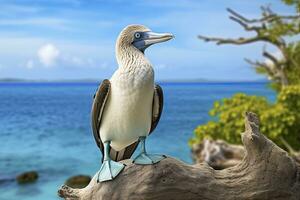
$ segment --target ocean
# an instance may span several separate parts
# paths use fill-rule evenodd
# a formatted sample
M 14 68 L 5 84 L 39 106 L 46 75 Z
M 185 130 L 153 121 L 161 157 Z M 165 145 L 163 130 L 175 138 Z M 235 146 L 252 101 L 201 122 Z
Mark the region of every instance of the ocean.
M 96 145 L 92 133 L 90 123 L 90 112 L 94 93 L 98 85 L 97 83 L 0 83 L 0 200 L 25 200 L 29 199 L 46 200 L 58 199 L 57 190 L 69 176 L 80 174 L 94 175 L 100 167 L 101 154 Z M 188 163 L 192 163 L 188 141 L 193 135 L 193 131 L 198 125 L 206 122 L 210 119 L 208 112 L 215 101 L 225 97 L 229 97 L 238 92 L 243 92 L 250 95 L 262 95 L 274 102 L 275 94 L 265 83 L 160 83 L 164 91 L 165 102 L 162 116 L 157 128 L 146 141 L 147 152 L 170 155 Z M 16 175 L 28 170 L 37 170 L 40 176 L 36 183 L 25 185 L 18 185 L 13 179 Z M 241 132 L 244 130 L 236 130 Z

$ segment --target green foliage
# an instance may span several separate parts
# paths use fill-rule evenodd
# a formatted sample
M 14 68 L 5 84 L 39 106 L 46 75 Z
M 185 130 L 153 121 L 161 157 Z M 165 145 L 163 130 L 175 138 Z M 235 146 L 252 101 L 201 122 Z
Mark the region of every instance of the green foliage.
M 259 34 L 262 36 L 264 36 L 268 37 L 272 40 L 275 44 L 279 37 L 286 36 L 292 36 L 299 33 L 300 31 L 299 23 L 299 19 L 290 20 L 286 20 L 279 17 L 274 17 L 274 19 L 270 21 L 265 29 L 261 29 Z
M 289 85 L 296 85 L 300 84 L 300 42 L 292 42 L 286 46 L 284 53 L 287 58 L 288 59 L 281 60 L 283 69 L 284 69 L 284 74 L 286 75 Z M 269 70 L 268 72 L 265 67 L 259 66 L 255 67 L 257 73 L 267 75 L 271 81 L 270 84 L 271 88 L 275 90 L 276 91 L 280 91 L 282 87 L 282 84 L 276 80 L 273 76 L 269 74 Z
M 288 86 L 282 89 L 279 94 L 275 103 L 271 104 L 263 97 L 253 96 L 249 96 L 245 94 L 236 94 L 231 98 L 226 98 L 220 101 L 215 102 L 213 108 L 210 113 L 214 120 L 209 122 L 208 123 L 197 127 L 194 132 L 194 137 L 190 141 L 190 145 L 201 142 L 204 138 L 217 139 L 222 139 L 233 144 L 241 144 L 241 138 L 240 134 L 244 129 L 244 113 L 248 111 L 257 113 L 260 118 L 261 124 L 260 128 L 261 132 L 280 146 L 287 149 L 283 141 L 286 141 L 294 150 L 300 150 L 300 85 L 295 85 L 293 86 Z
M 241 138 L 239 135 L 240 133 L 236 130 L 243 130 L 244 124 L 244 113 L 249 110 L 258 114 L 263 110 L 267 110 L 270 106 L 267 101 L 264 97 L 250 96 L 240 93 L 239 93 L 230 98 L 226 98 L 220 101 L 216 101 L 213 108 L 209 114 L 216 120 L 206 123 L 208 124 L 198 126 L 195 130 L 195 138 L 191 139 L 189 144 L 197 143 L 201 142 L 204 138 L 217 139 L 222 139 L 234 144 L 238 144 L 241 143 Z
M 292 85 L 300 84 L 300 42 L 295 42 L 290 44 L 289 44 L 287 48 L 286 47 L 286 52 L 288 59 L 288 61 L 284 71 L 289 81 L 289 84 Z
M 282 54 L 284 58 L 280 58 L 279 61 L 281 63 L 281 67 L 284 69 L 284 73 L 287 79 L 289 84 L 293 85 L 294 84 L 300 84 L 300 42 L 298 41 L 290 40 L 285 47 L 281 47 L 280 54 Z M 278 18 L 270 23 L 269 23 L 267 28 L 262 30 L 260 34 L 264 37 L 268 37 L 275 45 L 281 42 L 279 41 L 284 41 L 283 38 L 288 37 L 299 36 L 300 32 L 300 17 L 294 20 L 288 21 Z M 256 68 L 256 72 L 268 76 L 270 80 L 272 80 L 270 86 L 277 91 L 281 90 L 282 83 L 276 77 L 278 74 L 271 72 L 264 67 L 258 65 Z

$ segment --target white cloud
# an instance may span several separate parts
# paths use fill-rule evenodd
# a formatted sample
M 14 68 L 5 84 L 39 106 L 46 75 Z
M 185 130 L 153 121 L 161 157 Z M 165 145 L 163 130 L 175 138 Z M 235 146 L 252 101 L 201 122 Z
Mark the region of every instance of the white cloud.
M 37 54 L 40 61 L 45 67 L 50 67 L 55 65 L 56 64 L 58 59 L 60 55 L 60 52 L 58 48 L 54 45 L 49 43 L 43 46 L 38 50 Z

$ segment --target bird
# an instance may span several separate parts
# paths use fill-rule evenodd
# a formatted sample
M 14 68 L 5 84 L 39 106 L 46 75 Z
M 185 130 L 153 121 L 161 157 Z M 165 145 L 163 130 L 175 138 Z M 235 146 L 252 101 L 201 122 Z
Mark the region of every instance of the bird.
M 145 141 L 147 137 L 156 127 L 159 121 L 163 107 L 163 92 L 161 87 L 154 82 L 154 70 L 151 63 L 145 55 L 145 50 L 151 45 L 167 41 L 175 37 L 170 33 L 155 33 L 145 26 L 137 24 L 133 24 L 125 27 L 120 33 L 116 42 L 115 50 L 118 67 L 110 79 L 104 79 L 95 93 L 92 108 L 92 127 L 95 140 L 102 153 L 102 164 L 98 174 L 97 182 L 102 182 L 112 180 L 124 169 L 125 165 L 117 161 L 130 158 L 136 149 L 139 143 L 141 143 L 141 149 L 139 154 L 133 159 L 133 163 L 142 165 L 155 164 L 166 157 L 162 155 L 148 154 L 145 145 Z

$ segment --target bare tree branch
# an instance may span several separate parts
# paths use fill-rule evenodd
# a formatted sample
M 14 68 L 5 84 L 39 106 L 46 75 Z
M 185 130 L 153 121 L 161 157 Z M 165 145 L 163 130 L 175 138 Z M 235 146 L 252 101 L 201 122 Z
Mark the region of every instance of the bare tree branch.
M 271 22 L 277 19 L 285 19 L 287 20 L 300 19 L 300 14 L 296 15 L 285 15 L 287 16 L 282 15 L 278 15 L 271 11 L 272 14 L 269 13 L 269 14 L 264 17 L 256 19 L 249 19 L 243 16 L 232 9 L 228 8 L 227 7 L 227 11 L 235 17 L 249 24 L 250 23 L 258 23 L 267 22 Z
M 254 31 L 258 32 L 259 30 L 263 28 L 264 27 L 255 26 L 251 26 L 246 23 L 238 18 L 231 16 L 229 18 L 234 21 L 241 25 L 243 27 L 244 27 L 245 30 L 250 31 Z
M 261 6 L 261 9 L 264 16 L 274 16 L 274 14 L 272 10 L 270 8 L 270 4 L 266 5 L 268 6 Z
M 198 35 L 198 38 L 203 40 L 207 42 L 217 42 L 215 43 L 219 45 L 224 44 L 235 44 L 237 45 L 246 44 L 258 41 L 267 41 L 267 38 L 263 37 L 258 37 L 244 38 L 243 37 L 236 39 L 232 39 L 228 38 L 228 39 L 213 37 L 208 37 L 200 35 Z
M 273 62 L 274 66 L 274 69 L 273 69 L 276 73 L 276 74 L 279 78 L 282 85 L 284 86 L 288 85 L 288 80 L 285 73 L 284 68 L 285 64 L 285 60 L 282 59 L 280 60 L 271 54 L 266 51 L 263 52 L 263 56 L 264 56 Z
M 279 67 L 280 63 L 280 61 L 274 56 L 268 52 L 264 50 L 263 52 L 263 56 L 267 58 L 272 61 L 274 65 Z
M 276 70 L 273 69 L 273 67 L 263 62 L 255 61 L 253 61 L 249 59 L 245 58 L 245 61 L 256 68 L 258 67 L 262 67 L 267 71 L 270 76 L 274 78 L 278 81 L 280 81 L 279 78 L 280 78 L 279 75 Z
M 276 81 L 280 82 L 282 86 L 286 86 L 288 85 L 288 81 L 285 74 L 284 70 L 281 66 L 281 64 L 280 63 L 277 67 L 274 62 L 274 65 L 268 65 L 267 63 L 263 62 L 256 61 L 252 61 L 248 59 L 245 59 L 246 62 L 252 65 L 257 68 L 257 67 L 261 67 L 265 69 L 270 76 Z M 267 54 L 267 55 L 272 57 L 269 57 L 273 59 L 276 58 L 272 55 L 268 53 Z
M 231 14 L 237 18 L 238 18 L 245 22 L 250 23 L 251 23 L 252 20 L 248 19 L 240 14 L 229 8 L 225 9 Z
M 272 72 L 274 72 L 270 66 L 263 62 L 255 61 L 253 61 L 247 58 L 244 59 L 244 60 L 251 65 L 255 67 L 262 67 L 266 69 L 266 70 L 272 74 L 274 73 Z
M 283 37 L 279 36 L 276 38 L 270 36 L 268 31 L 268 27 L 276 20 L 280 22 L 285 19 L 291 20 L 294 19 L 300 19 L 300 14 L 294 15 L 289 15 L 285 16 L 279 15 L 273 12 L 269 6 L 261 6 L 262 13 L 262 17 L 257 19 L 249 19 L 245 17 L 237 12 L 229 8 L 227 10 L 231 15 L 229 18 L 240 25 L 247 31 L 255 31 L 256 35 L 252 37 L 244 38 L 245 37 L 235 38 L 229 38 L 209 37 L 201 35 L 198 35 L 198 38 L 207 42 L 215 42 L 217 45 L 228 44 L 242 45 L 261 41 L 271 44 L 275 46 L 279 49 L 283 56 L 283 60 L 280 60 L 271 54 L 264 50 L 263 52 L 263 56 L 270 60 L 273 65 L 269 65 L 264 62 L 254 62 L 249 60 L 245 60 L 249 63 L 255 66 L 264 68 L 269 75 L 281 83 L 283 86 L 289 84 L 285 73 L 284 68 L 287 64 L 286 62 L 289 56 L 286 51 L 287 47 L 286 41 Z

